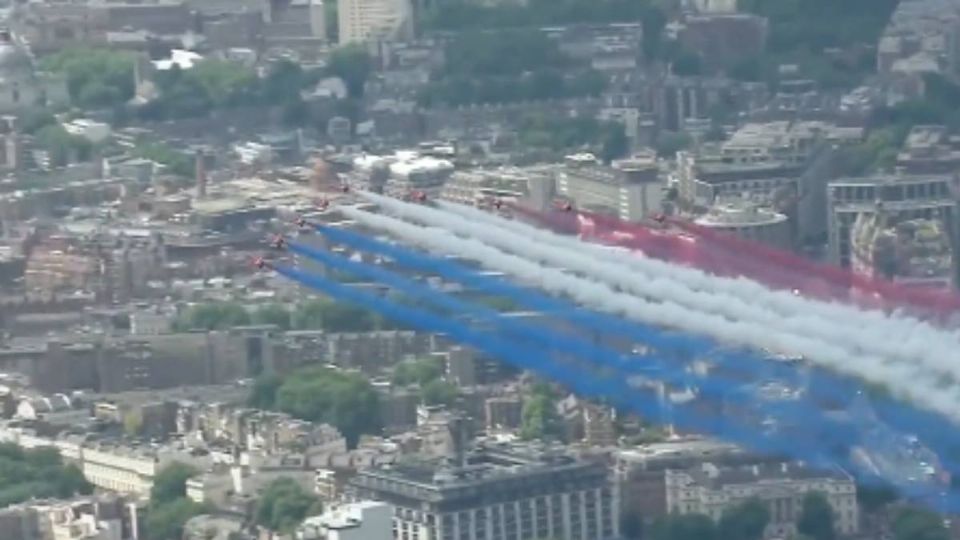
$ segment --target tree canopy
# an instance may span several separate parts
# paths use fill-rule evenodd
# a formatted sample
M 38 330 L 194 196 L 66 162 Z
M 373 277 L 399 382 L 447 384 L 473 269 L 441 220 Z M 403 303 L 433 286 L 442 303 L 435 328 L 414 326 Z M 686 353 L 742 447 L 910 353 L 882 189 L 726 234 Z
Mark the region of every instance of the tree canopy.
M 556 397 L 547 385 L 536 385 L 523 403 L 520 436 L 525 439 L 558 439 L 562 437 L 563 429 L 560 418 L 556 411 Z
M 172 174 L 182 177 L 191 177 L 194 173 L 194 163 L 190 156 L 183 152 L 177 151 L 164 142 L 151 140 L 140 140 L 136 145 L 133 150 L 134 155 L 141 158 L 150 160 L 163 165 L 166 171 Z
M 533 0 L 523 3 L 501 3 L 493 4 L 472 2 L 468 0 L 455 0 L 436 3 L 434 8 L 426 12 L 423 22 L 428 29 L 461 31 L 471 29 L 509 28 L 551 26 L 556 25 L 642 21 L 652 29 L 662 28 L 662 24 L 656 24 L 659 19 L 665 21 L 665 17 L 654 1 L 646 0 Z
M 190 466 L 179 462 L 175 462 L 167 466 L 157 473 L 154 480 L 150 495 L 151 504 L 160 505 L 171 502 L 186 495 L 186 483 L 188 479 L 197 474 L 197 470 Z
M 897 514 L 893 522 L 893 530 L 894 540 L 947 540 L 951 537 L 944 523 L 943 517 L 936 513 L 924 509 L 910 508 L 903 508 Z
M 323 367 L 312 367 L 292 373 L 276 388 L 275 399 L 270 408 L 275 408 L 304 420 L 327 423 L 338 428 L 351 446 L 355 446 L 361 434 L 378 434 L 381 429 L 381 422 L 378 396 L 366 378 L 356 373 L 349 373 Z M 265 383 L 256 399 L 259 404 L 265 405 L 269 395 L 269 384 Z
M 420 102 L 427 105 L 443 104 L 450 105 L 511 103 L 510 102 L 599 95 L 608 83 L 603 76 L 563 54 L 555 42 L 542 33 L 512 30 L 470 31 L 455 36 L 445 48 L 444 67 L 434 73 L 431 82 L 421 91 Z
M 42 69 L 65 74 L 67 81 L 67 88 L 73 103 L 86 108 L 103 108 L 112 107 L 129 101 L 134 96 L 134 58 L 130 53 L 101 48 L 67 48 L 58 53 L 43 59 L 39 65 Z
M 415 384 L 421 386 L 425 385 L 442 377 L 444 372 L 444 364 L 442 359 L 432 356 L 402 361 L 393 368 L 392 383 L 399 386 L 405 386 Z
M 179 316 L 174 323 L 174 328 L 182 331 L 187 330 L 222 330 L 251 324 L 250 315 L 242 305 L 228 302 L 218 302 L 216 303 L 208 303 L 192 306 Z
M 298 329 L 320 329 L 332 332 L 363 332 L 378 329 L 378 320 L 373 312 L 348 304 L 326 299 L 316 299 L 303 302 L 297 305 L 292 314 L 292 327 Z
M 803 498 L 801 512 L 797 522 L 797 528 L 799 532 L 815 540 L 834 540 L 835 536 L 834 513 L 825 495 L 819 492 L 810 492 Z
M 353 98 L 359 98 L 363 96 L 365 85 L 373 69 L 372 59 L 366 49 L 358 45 L 348 45 L 335 50 L 331 54 L 328 61 L 327 71 L 331 75 L 341 78 L 345 83 L 349 96 Z
M 94 488 L 85 479 L 81 471 L 75 465 L 64 465 L 59 452 L 52 448 L 41 448 L 34 450 L 24 450 L 14 444 L 0 443 L 0 507 L 5 507 L 34 498 L 67 498 L 79 494 L 90 494 Z
M 727 540 L 717 536 L 717 529 L 713 521 L 708 516 L 700 514 L 686 514 L 682 515 L 670 515 L 657 519 L 650 528 L 650 540 Z
M 528 115 L 520 120 L 518 135 L 518 143 L 522 148 L 543 149 L 555 152 L 562 152 L 574 149 L 586 148 L 592 150 L 605 162 L 622 157 L 628 152 L 629 141 L 626 136 L 623 125 L 615 122 L 602 122 L 592 118 L 581 117 L 561 118 L 544 115 Z
M 261 306 L 253 311 L 251 319 L 253 323 L 259 325 L 274 325 L 283 330 L 288 330 L 291 326 L 291 312 L 287 307 L 281 304 L 274 303 Z
M 286 477 L 282 477 L 271 482 L 264 491 L 257 503 L 254 513 L 256 523 L 269 529 L 284 534 L 290 533 L 307 517 L 312 514 L 317 514 L 321 512 L 321 507 L 317 498 L 305 490 L 293 479 Z
M 202 514 L 206 511 L 206 507 L 184 497 L 180 497 L 164 504 L 152 505 L 145 523 L 146 537 L 152 540 L 178 540 L 183 537 L 183 528 L 187 521 L 193 517 Z
M 865 75 L 875 69 L 875 46 L 899 0 L 847 0 L 840 2 L 833 0 L 741 0 L 738 7 L 742 10 L 766 17 L 769 23 L 768 51 L 759 58 L 750 59 L 730 73 L 736 77 L 749 80 L 776 79 L 776 68 L 781 64 L 794 64 L 800 67 L 800 75 L 818 81 L 823 87 L 852 87 L 859 83 Z
M 35 139 L 39 146 L 48 152 L 52 166 L 63 166 L 73 162 L 81 161 L 89 161 L 92 155 L 93 145 L 88 139 L 78 135 L 70 134 L 61 124 L 55 123 L 39 128 L 35 133 Z
M 725 540 L 761 540 L 765 529 L 770 520 L 770 514 L 767 505 L 757 499 L 750 499 L 724 513 L 717 526 L 719 537 Z
M 457 386 L 449 382 L 438 379 L 421 386 L 421 399 L 424 405 L 430 406 L 437 405 L 443 405 L 449 407 L 455 405 L 460 397 L 460 392 Z

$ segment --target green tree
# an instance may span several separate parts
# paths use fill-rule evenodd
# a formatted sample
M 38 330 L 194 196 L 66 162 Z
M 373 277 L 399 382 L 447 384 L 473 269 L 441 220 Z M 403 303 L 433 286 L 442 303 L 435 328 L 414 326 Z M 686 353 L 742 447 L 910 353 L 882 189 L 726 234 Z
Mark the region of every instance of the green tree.
M 554 398 L 546 393 L 535 392 L 525 400 L 522 411 L 521 437 L 528 440 L 539 439 L 557 439 L 561 437 L 563 429 L 560 419 L 556 411 L 556 404 Z
M 415 384 L 421 386 L 427 385 L 431 382 L 441 378 L 444 372 L 444 364 L 443 360 L 437 357 L 425 357 L 412 360 L 406 360 L 399 363 L 394 367 L 392 381 L 395 385 L 404 386 Z
M 797 522 L 797 529 L 800 533 L 810 537 L 815 540 L 831 540 L 835 539 L 834 517 L 833 510 L 824 494 L 819 492 L 809 492 L 802 501 L 801 513 Z
M 349 96 L 353 98 L 359 98 L 363 96 L 366 83 L 373 69 L 372 59 L 366 49 L 359 45 L 349 45 L 337 49 L 331 53 L 328 63 L 328 72 L 332 75 L 344 80 Z
M 288 330 L 291 325 L 291 314 L 289 310 L 281 304 L 267 304 L 256 309 L 253 313 L 251 319 L 254 324 L 263 325 L 274 325 L 283 330 Z
M 205 512 L 205 507 L 186 498 L 182 497 L 170 501 L 164 504 L 152 505 L 148 514 L 145 525 L 147 536 L 150 540 L 179 540 L 183 535 L 183 527 L 189 519 Z
M 172 502 L 186 496 L 186 483 L 188 479 L 196 475 L 198 471 L 194 468 L 188 465 L 178 462 L 174 462 L 164 468 L 156 474 L 151 490 L 150 497 L 151 504 L 157 506 Z
M 760 540 L 763 536 L 764 531 L 770 520 L 770 515 L 768 507 L 757 499 L 751 499 L 724 513 L 718 525 L 718 536 L 724 540 Z
M 620 516 L 620 525 L 621 533 L 626 540 L 640 540 L 643 536 L 644 525 L 643 520 L 640 514 L 636 512 L 622 512 Z
M 602 141 L 602 147 L 600 156 L 603 161 L 608 164 L 614 160 L 625 156 L 629 150 L 629 140 L 626 135 L 624 126 L 618 123 L 613 123 L 606 128 Z
M 262 85 L 262 96 L 267 103 L 274 104 L 283 104 L 295 102 L 301 102 L 301 91 L 306 85 L 308 81 L 307 75 L 299 64 L 288 60 L 281 60 L 271 65 Z
M 254 516 L 257 523 L 274 531 L 286 534 L 291 532 L 308 516 L 308 512 L 315 512 L 319 510 L 317 498 L 306 491 L 291 478 L 284 477 L 276 479 L 268 485 L 258 502 L 254 512 Z
M 491 31 L 469 31 L 458 34 L 446 45 L 444 67 L 433 74 L 432 80 L 419 95 L 420 102 L 425 105 L 441 104 L 458 105 L 477 103 L 505 103 L 526 100 L 537 100 L 599 95 L 607 84 L 607 78 L 592 69 L 583 61 L 576 61 L 562 53 L 557 44 L 541 33 L 510 29 Z
M 275 374 L 262 374 L 254 380 L 248 400 L 248 405 L 254 408 L 261 409 L 270 409 L 274 407 L 276 402 L 276 394 L 283 382 L 282 378 Z
M 44 448 L 33 450 L 24 450 L 12 444 L 4 443 L 0 445 L 0 506 L 8 506 L 35 498 L 67 498 L 80 494 L 89 494 L 94 489 L 84 478 L 80 470 L 72 465 L 64 466 L 58 450 L 51 448 Z
M 295 373 L 286 379 L 277 392 L 276 406 L 281 410 L 304 420 L 327 423 L 337 427 L 347 440 L 349 445 L 354 446 L 362 434 L 375 434 L 380 432 L 381 422 L 378 396 L 366 378 L 356 373 L 348 373 L 326 368 L 309 368 Z
M 79 161 L 88 161 L 91 157 L 93 145 L 90 141 L 80 136 L 69 134 L 60 124 L 50 124 L 37 130 L 35 137 L 36 142 L 49 153 L 52 164 L 56 166 L 63 166 L 69 163 Z
M 219 302 L 196 305 L 190 308 L 175 321 L 174 327 L 181 330 L 222 330 L 251 324 L 250 315 L 243 306 L 235 303 Z
M 679 151 L 686 149 L 692 144 L 692 139 L 685 133 L 679 133 L 665 132 L 660 134 L 656 142 L 656 152 L 662 157 L 672 157 Z
M 51 111 L 44 109 L 35 109 L 26 112 L 18 119 L 21 132 L 27 134 L 36 134 L 40 129 L 57 124 L 57 119 Z
M 760 60 L 766 65 L 793 64 L 801 66 L 800 76 L 815 79 L 825 86 L 849 86 L 858 84 L 865 74 L 873 70 L 875 63 L 869 51 L 877 42 L 893 11 L 899 2 L 895 0 L 847 0 L 840 2 L 833 0 L 741 0 L 738 9 L 766 17 L 769 22 L 769 38 L 766 51 Z M 858 58 L 848 59 L 857 48 L 866 51 Z M 831 52 L 840 50 L 841 54 L 827 54 Z
M 371 312 L 351 305 L 324 299 L 307 301 L 298 305 L 292 314 L 292 326 L 297 329 L 320 329 L 332 332 L 361 332 L 374 330 L 376 326 L 375 318 Z
M 655 3 L 647 0 L 533 0 L 520 4 L 508 3 L 482 4 L 465 0 L 452 0 L 438 3 L 425 13 L 423 24 L 425 28 L 459 31 L 473 29 L 536 27 L 555 25 L 646 21 L 651 18 L 651 24 L 644 24 L 644 37 L 649 33 L 658 37 L 667 19 Z M 656 14 L 662 22 L 658 25 L 650 14 Z
M 857 500 L 861 509 L 868 513 L 876 512 L 884 508 L 898 499 L 898 494 L 894 488 L 887 486 L 880 486 L 861 484 L 857 484 Z
M 460 396 L 459 388 L 451 383 L 438 379 L 421 386 L 421 399 L 424 404 L 428 406 L 439 405 L 451 406 L 455 405 Z
M 942 516 L 924 509 L 910 508 L 903 508 L 897 514 L 893 522 L 893 530 L 894 540 L 948 540 L 950 535 Z
M 177 151 L 165 143 L 157 141 L 142 140 L 137 142 L 133 150 L 133 155 L 141 158 L 150 160 L 163 165 L 168 172 L 175 175 L 183 177 L 191 177 L 194 173 L 194 164 L 191 158 L 187 154 Z
M 650 534 L 650 540 L 722 540 L 717 531 L 714 522 L 707 516 L 699 514 L 687 514 L 683 515 L 672 515 L 663 517 L 655 521 L 651 527 Z
M 679 76 L 696 76 L 702 74 L 702 59 L 698 54 L 688 51 L 681 51 L 674 60 L 672 64 L 672 69 L 673 73 Z
M 123 417 L 123 425 L 125 434 L 132 437 L 140 435 L 143 428 L 143 417 L 142 412 L 138 409 L 126 412 Z
M 41 69 L 66 74 L 68 92 L 73 103 L 82 107 L 109 107 L 124 104 L 132 98 L 134 93 L 134 58 L 130 53 L 101 48 L 68 48 L 56 54 L 43 59 L 40 64 Z

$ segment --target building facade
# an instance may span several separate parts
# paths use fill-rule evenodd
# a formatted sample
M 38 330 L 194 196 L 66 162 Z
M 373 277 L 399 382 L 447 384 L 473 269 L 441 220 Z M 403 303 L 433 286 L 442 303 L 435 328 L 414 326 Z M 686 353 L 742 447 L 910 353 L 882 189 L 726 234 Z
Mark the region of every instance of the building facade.
M 833 262 L 846 267 L 850 267 L 853 251 L 851 242 L 854 223 L 862 213 L 872 213 L 880 203 L 888 218 L 895 221 L 915 219 L 933 219 L 941 221 L 951 237 L 955 239 L 958 230 L 957 203 L 952 193 L 956 181 L 953 175 L 884 175 L 860 178 L 841 179 L 829 183 L 827 193 L 829 253 Z
M 466 455 L 465 466 L 438 467 L 434 464 L 397 464 L 388 469 L 373 469 L 362 471 L 350 483 L 357 497 L 383 501 L 394 505 L 394 538 L 405 540 L 522 540 L 534 538 L 555 538 L 567 540 L 606 540 L 618 537 L 618 500 L 603 463 L 577 460 L 569 456 L 515 446 L 483 446 Z
M 855 483 L 852 477 L 839 471 L 818 471 L 787 463 L 731 468 L 721 468 L 706 462 L 701 468 L 684 471 L 666 471 L 666 512 L 677 514 L 702 514 L 718 521 L 725 512 L 751 499 L 757 499 L 768 505 L 771 519 L 764 534 L 766 538 L 792 537 L 796 532 L 795 523 L 801 513 L 804 495 L 816 492 L 823 494 L 833 509 L 835 529 L 841 535 L 853 535 L 859 532 L 859 514 Z

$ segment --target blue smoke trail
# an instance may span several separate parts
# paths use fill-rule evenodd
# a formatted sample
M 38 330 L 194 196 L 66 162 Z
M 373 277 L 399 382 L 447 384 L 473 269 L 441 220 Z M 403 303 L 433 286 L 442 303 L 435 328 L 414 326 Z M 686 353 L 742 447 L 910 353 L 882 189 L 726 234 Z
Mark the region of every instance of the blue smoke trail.
M 288 242 L 289 251 L 353 275 L 387 285 L 413 298 L 427 302 L 441 309 L 456 313 L 468 314 L 487 322 L 503 333 L 534 342 L 537 346 L 567 354 L 572 354 L 594 363 L 599 363 L 620 372 L 642 375 L 664 381 L 677 386 L 694 386 L 707 396 L 742 405 L 758 405 L 757 395 L 752 389 L 734 388 L 730 383 L 722 383 L 714 377 L 705 378 L 688 374 L 675 363 L 659 361 L 651 357 L 629 358 L 612 350 L 532 324 L 506 318 L 497 311 L 455 298 L 416 281 L 379 267 L 352 261 L 343 257 L 294 242 Z M 828 437 L 838 444 L 850 447 L 860 442 L 856 425 L 832 421 L 823 417 L 820 411 L 801 402 L 785 402 L 761 404 L 767 413 L 775 413 L 778 420 L 801 424 L 809 429 L 815 426 L 813 436 Z
M 646 392 L 630 385 L 621 376 L 603 380 L 545 357 L 540 351 L 512 342 L 503 341 L 495 334 L 473 330 L 454 320 L 385 300 L 364 291 L 341 285 L 296 269 L 277 266 L 276 271 L 282 275 L 321 291 L 336 299 L 369 309 L 428 331 L 444 333 L 453 339 L 504 360 L 523 369 L 531 369 L 572 388 L 582 395 L 607 399 L 648 417 L 657 417 L 660 412 L 659 400 L 654 392 Z M 726 436 L 733 435 L 747 446 L 771 452 L 791 455 L 826 465 L 832 462 L 821 459 L 817 450 L 809 448 L 802 452 L 804 444 L 797 440 L 775 442 L 767 437 L 756 437 L 744 429 L 735 427 L 728 421 L 705 422 L 700 419 L 705 415 L 687 406 L 677 406 L 673 413 L 679 424 L 708 433 Z M 634 398 L 645 393 L 651 394 L 647 401 Z
M 384 242 L 348 230 L 315 224 L 314 228 L 332 241 L 388 257 L 400 264 L 420 271 L 437 274 L 489 293 L 508 297 L 530 308 L 572 322 L 601 333 L 625 335 L 638 342 L 650 345 L 661 353 L 671 350 L 678 352 L 681 357 L 693 357 L 706 355 L 718 347 L 711 339 L 671 335 L 650 326 L 601 313 L 593 312 L 541 293 L 480 273 L 456 263 Z M 960 445 L 953 429 L 943 429 L 951 424 L 940 416 L 885 399 L 874 400 L 884 420 L 902 432 L 915 433 L 942 457 L 951 456 Z M 755 377 L 759 373 L 774 374 L 792 385 L 802 385 L 803 380 L 796 370 L 788 366 L 749 354 L 739 353 L 714 355 L 720 363 Z M 817 384 L 806 385 L 815 398 L 844 406 L 863 388 L 849 379 L 842 378 L 822 368 L 812 366 L 807 369 Z M 960 467 L 951 464 L 951 471 L 960 471 Z
M 462 323 L 384 300 L 366 292 L 341 285 L 295 269 L 278 266 L 274 269 L 284 276 L 318 290 L 338 300 L 354 304 L 427 331 L 444 333 L 452 339 L 471 346 L 524 369 L 528 369 L 561 383 L 583 396 L 604 398 L 620 408 L 638 413 L 647 417 L 658 417 L 660 405 L 656 396 L 630 385 L 620 378 L 601 380 L 544 357 L 538 351 L 502 341 L 496 335 L 473 331 Z M 704 415 L 689 407 L 680 405 L 673 412 L 678 425 L 704 433 L 719 436 L 757 450 L 804 459 L 814 465 L 831 466 L 835 463 L 847 464 L 846 458 L 830 462 L 819 459 L 820 452 L 805 442 L 791 437 L 787 439 L 765 436 L 757 436 L 729 422 L 703 420 Z M 898 486 L 905 493 L 913 497 L 929 499 L 932 495 L 925 486 Z M 960 508 L 958 501 L 946 496 L 942 504 L 950 504 L 950 508 Z

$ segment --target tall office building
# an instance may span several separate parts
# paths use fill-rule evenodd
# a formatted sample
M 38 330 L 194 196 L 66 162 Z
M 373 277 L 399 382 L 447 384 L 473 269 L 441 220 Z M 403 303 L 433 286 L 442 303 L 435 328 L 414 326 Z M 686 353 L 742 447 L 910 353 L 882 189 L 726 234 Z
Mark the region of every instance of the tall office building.
M 341 45 L 356 43 L 365 43 L 370 41 L 395 39 L 412 37 L 412 8 L 410 0 L 339 0 L 338 7 L 339 41 Z
M 390 467 L 364 470 L 351 480 L 351 487 L 358 498 L 384 501 L 394 506 L 394 538 L 410 540 L 524 540 L 538 538 L 553 538 L 565 540 L 609 540 L 618 537 L 618 502 L 604 463 L 578 460 L 570 456 L 525 446 L 505 445 L 478 446 L 464 456 L 463 465 L 443 467 L 431 462 L 394 464 Z

